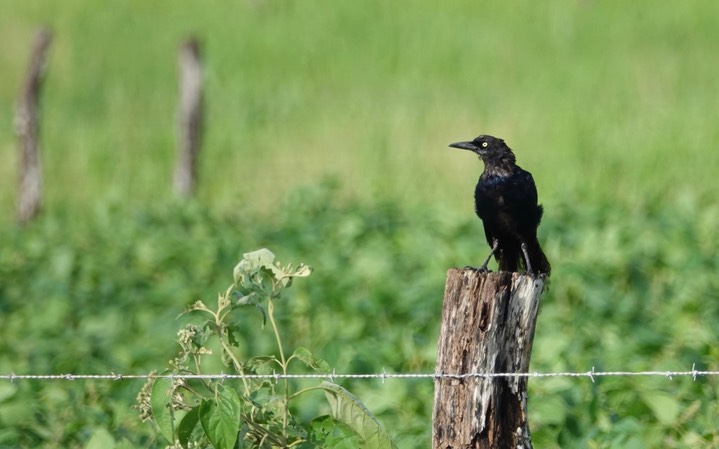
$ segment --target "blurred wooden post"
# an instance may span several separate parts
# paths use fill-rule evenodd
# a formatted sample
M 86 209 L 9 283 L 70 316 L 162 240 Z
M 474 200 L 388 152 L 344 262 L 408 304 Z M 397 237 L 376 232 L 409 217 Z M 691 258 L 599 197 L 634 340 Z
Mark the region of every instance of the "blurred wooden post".
M 509 272 L 483 273 L 471 268 L 459 269 L 453 268 L 448 271 L 444 297 L 436 374 L 501 373 L 524 373 L 528 370 L 540 297 L 544 286 L 544 279 Z M 463 378 L 437 377 L 435 381 L 435 396 L 433 419 L 433 449 L 532 449 L 527 419 L 527 377 Z
M 18 140 L 19 155 L 18 160 L 18 222 L 26 223 L 33 219 L 40 211 L 42 200 L 42 176 L 39 152 L 39 97 L 45 72 L 47 52 L 52 39 L 51 31 L 42 28 L 36 34 L 33 45 L 27 75 L 24 81 L 15 113 L 15 130 Z
M 181 45 L 179 53 L 179 82 L 180 98 L 178 110 L 178 149 L 176 166 L 174 176 L 174 187 L 177 194 L 185 198 L 191 197 L 194 193 L 197 180 L 197 162 L 200 149 L 203 118 L 202 70 L 199 41 L 193 38 L 186 41 Z

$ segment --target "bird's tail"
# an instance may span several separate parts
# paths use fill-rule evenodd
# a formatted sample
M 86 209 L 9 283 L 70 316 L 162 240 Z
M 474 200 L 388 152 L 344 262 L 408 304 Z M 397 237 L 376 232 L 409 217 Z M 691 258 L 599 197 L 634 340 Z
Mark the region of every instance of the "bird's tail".
M 499 271 L 518 272 L 520 265 L 520 258 L 522 261 L 522 266 L 524 266 L 523 256 L 519 244 L 508 244 L 505 241 L 505 244 L 500 246 L 495 254 L 495 257 L 498 263 L 498 267 Z
M 532 241 L 527 243 L 527 251 L 532 268 L 535 273 L 549 277 L 551 273 L 551 266 L 540 245 L 536 238 Z M 520 258 L 522 265 L 526 265 L 523 257 Z

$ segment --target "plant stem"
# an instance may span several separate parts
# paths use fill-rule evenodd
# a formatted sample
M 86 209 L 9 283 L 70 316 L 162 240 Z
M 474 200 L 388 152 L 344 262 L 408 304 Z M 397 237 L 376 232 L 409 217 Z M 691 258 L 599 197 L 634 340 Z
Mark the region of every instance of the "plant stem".
M 308 387 L 301 390 L 297 391 L 288 397 L 288 401 L 304 393 L 315 390 L 323 390 L 325 389 L 320 386 L 315 386 L 311 387 Z
M 279 331 L 274 318 L 274 305 L 271 295 L 268 299 L 268 317 L 275 335 L 276 340 L 280 357 L 281 366 L 284 378 L 284 389 L 283 412 L 283 436 L 286 438 L 289 409 L 289 381 L 286 376 L 287 374 L 287 363 L 285 358 L 280 335 L 279 336 Z
M 214 315 L 218 338 L 223 349 L 231 359 L 235 368 L 240 375 L 244 375 L 241 362 L 237 358 L 237 357 L 232 350 L 231 346 L 226 340 L 224 333 L 225 327 L 222 321 L 226 315 L 221 315 L 222 310 L 218 310 L 218 312 Z M 243 378 L 241 379 L 245 391 L 245 395 L 249 395 L 251 390 L 247 379 Z

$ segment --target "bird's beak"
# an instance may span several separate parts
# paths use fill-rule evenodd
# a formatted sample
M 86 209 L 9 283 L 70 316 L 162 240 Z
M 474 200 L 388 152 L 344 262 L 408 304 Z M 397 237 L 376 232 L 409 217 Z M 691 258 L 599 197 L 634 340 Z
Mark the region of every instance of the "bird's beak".
M 468 142 L 458 142 L 450 144 L 449 147 L 451 147 L 475 152 L 480 148 L 471 142 L 467 141 Z

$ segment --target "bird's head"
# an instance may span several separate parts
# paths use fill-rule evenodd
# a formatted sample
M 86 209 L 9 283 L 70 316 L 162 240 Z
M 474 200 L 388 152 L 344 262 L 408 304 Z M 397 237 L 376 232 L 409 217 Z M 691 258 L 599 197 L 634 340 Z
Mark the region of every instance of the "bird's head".
M 472 151 L 476 154 L 486 163 L 492 161 L 509 161 L 514 162 L 514 156 L 510 148 L 505 144 L 504 140 L 488 135 L 481 135 L 470 141 L 451 143 L 450 147 Z

